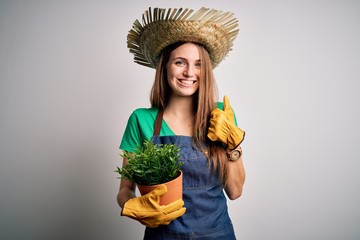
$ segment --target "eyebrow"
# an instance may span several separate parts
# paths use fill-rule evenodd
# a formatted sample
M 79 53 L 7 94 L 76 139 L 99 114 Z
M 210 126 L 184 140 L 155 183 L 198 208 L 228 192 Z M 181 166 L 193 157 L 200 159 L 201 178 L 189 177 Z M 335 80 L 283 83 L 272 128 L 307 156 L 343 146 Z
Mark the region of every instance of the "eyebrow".
M 188 61 L 188 59 L 183 57 L 175 57 L 171 60 L 183 60 Z M 202 61 L 200 59 L 196 59 L 198 60 L 194 60 L 197 61 Z

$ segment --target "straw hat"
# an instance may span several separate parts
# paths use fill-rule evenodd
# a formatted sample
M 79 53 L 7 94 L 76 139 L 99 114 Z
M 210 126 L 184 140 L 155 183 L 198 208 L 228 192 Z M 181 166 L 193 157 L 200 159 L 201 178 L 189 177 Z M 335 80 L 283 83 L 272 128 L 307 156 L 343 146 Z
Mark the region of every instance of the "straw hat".
M 137 19 L 133 24 L 132 28 L 129 32 L 127 38 L 127 42 L 130 53 L 134 53 L 134 61 L 139 64 L 156 69 L 162 50 L 167 46 L 176 42 L 194 42 L 203 45 L 208 52 L 214 68 L 223 60 L 231 49 L 234 40 L 239 32 L 238 25 L 238 21 L 231 12 L 224 12 L 219 10 L 204 8 L 204 7 L 193 14 L 193 10 L 180 8 L 168 9 L 157 8 L 146 10 L 142 16 L 142 25 Z

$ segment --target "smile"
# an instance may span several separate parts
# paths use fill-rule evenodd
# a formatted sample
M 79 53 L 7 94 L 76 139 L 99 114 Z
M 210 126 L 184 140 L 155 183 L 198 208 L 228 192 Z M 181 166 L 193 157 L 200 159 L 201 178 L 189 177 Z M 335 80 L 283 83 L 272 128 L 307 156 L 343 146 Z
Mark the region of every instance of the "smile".
M 192 86 L 198 81 L 196 80 L 190 80 L 178 79 L 178 81 L 183 85 L 188 86 Z

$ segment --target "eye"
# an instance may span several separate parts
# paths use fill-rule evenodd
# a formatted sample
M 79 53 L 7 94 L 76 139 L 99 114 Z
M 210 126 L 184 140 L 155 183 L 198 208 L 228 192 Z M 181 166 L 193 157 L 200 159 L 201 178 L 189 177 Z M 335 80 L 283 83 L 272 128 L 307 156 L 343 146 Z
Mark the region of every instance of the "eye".
M 195 67 L 199 69 L 200 69 L 201 65 L 201 62 L 199 61 L 195 63 Z
M 185 66 L 186 64 L 184 60 L 178 60 L 174 62 L 176 63 L 175 64 L 178 66 Z

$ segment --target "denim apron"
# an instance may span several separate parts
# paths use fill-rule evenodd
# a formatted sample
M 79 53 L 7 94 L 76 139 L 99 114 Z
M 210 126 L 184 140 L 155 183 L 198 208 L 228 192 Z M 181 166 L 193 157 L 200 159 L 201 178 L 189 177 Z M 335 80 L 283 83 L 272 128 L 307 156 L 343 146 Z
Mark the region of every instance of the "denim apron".
M 174 220 L 168 225 L 161 225 L 156 228 L 150 228 L 146 227 L 145 231 L 144 240 L 153 240 L 162 239 L 171 240 L 176 239 L 229 240 L 235 240 L 235 236 L 233 226 L 228 214 L 226 199 L 223 190 L 223 185 L 219 184 L 219 180 L 217 174 L 209 167 L 207 158 L 203 153 L 193 142 L 192 137 L 186 136 L 159 136 L 162 120 L 162 111 L 160 111 L 156 119 L 154 135 L 152 141 L 157 144 L 176 144 L 180 149 L 180 160 L 184 163 L 181 168 L 183 173 L 183 198 L 186 211 L 184 215 Z

